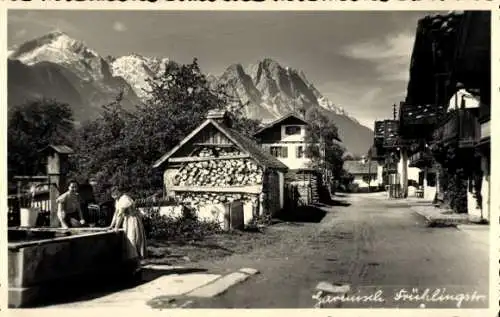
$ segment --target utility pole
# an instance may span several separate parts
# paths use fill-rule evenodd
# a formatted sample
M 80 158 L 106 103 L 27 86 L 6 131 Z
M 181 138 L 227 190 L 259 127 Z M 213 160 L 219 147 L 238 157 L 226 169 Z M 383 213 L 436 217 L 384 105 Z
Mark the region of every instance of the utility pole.
M 368 192 L 371 192 L 371 166 L 372 158 L 371 149 L 368 154 L 368 178 L 369 176 L 368 183 Z
M 397 108 L 396 104 L 393 104 L 393 116 L 394 120 L 397 120 Z

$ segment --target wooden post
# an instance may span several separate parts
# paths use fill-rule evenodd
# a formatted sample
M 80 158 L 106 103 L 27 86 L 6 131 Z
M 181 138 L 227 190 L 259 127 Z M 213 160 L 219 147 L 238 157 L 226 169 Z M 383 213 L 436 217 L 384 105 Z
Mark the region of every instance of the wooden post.
M 369 175 L 368 182 L 368 192 L 371 192 L 371 187 L 370 189 L 371 185 L 371 155 L 369 155 L 368 162 L 369 166 L 368 167 L 368 177 Z
M 61 189 L 54 185 L 59 183 L 59 179 L 58 174 L 50 174 L 49 172 L 48 176 L 49 192 L 49 199 L 50 221 L 50 227 L 59 227 L 60 223 L 58 218 L 57 215 L 57 205 L 56 200 L 58 196 L 62 193 Z
M 422 185 L 423 189 L 423 196 L 424 200 L 426 198 L 426 194 L 428 191 L 428 184 L 427 180 L 428 176 L 428 168 L 426 165 L 424 168 L 423 181 Z
M 67 186 L 68 159 L 68 155 L 73 153 L 72 149 L 66 146 L 56 146 L 50 145 L 43 150 L 39 151 L 47 155 L 47 172 L 49 188 L 50 227 L 59 227 L 60 224 L 57 215 L 57 209 L 56 198 L 66 190 Z
M 436 193 L 434 199 L 433 197 L 433 202 L 436 198 L 437 200 L 438 195 L 442 192 L 442 187 L 441 189 L 442 184 L 440 182 L 440 174 L 439 169 L 440 171 L 440 165 L 436 164 L 434 164 L 435 174 L 435 179 Z
M 223 225 L 224 231 L 229 231 L 231 228 L 231 203 L 227 203 L 225 204 L 224 205 L 224 227 Z
M 23 207 L 22 204 L 23 199 L 22 198 L 22 183 L 23 182 L 19 181 L 17 183 L 17 192 L 18 198 L 19 210 Z
M 407 152 L 405 148 L 403 146 L 401 149 L 402 173 L 402 177 L 401 182 L 402 182 L 401 186 L 403 199 L 404 198 L 406 198 L 408 193 L 408 175 L 407 177 L 408 161 Z

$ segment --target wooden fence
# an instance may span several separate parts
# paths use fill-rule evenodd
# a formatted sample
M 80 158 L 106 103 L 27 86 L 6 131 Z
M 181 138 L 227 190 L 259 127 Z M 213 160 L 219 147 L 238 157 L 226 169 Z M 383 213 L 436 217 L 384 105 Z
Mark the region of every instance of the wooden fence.
M 16 226 L 20 226 L 20 208 L 38 208 L 39 213 L 36 225 L 41 227 L 46 226 L 50 226 L 50 208 L 49 191 L 38 192 L 33 195 L 29 194 L 17 195 L 8 195 L 8 227 Z
M 37 227 L 50 227 L 50 195 L 48 190 L 36 192 L 33 194 L 29 193 L 29 194 L 24 193 L 20 195 L 8 195 L 8 227 L 15 227 L 20 225 L 20 208 L 37 208 L 39 212 L 36 224 Z M 114 211 L 114 202 L 109 201 L 99 204 L 95 204 L 86 202 L 82 202 L 82 210 L 86 223 L 91 226 L 102 227 L 107 226 L 110 224 Z
M 287 210 L 295 210 L 300 204 L 301 197 L 298 186 L 295 184 L 286 183 L 285 185 L 284 194 L 284 209 Z

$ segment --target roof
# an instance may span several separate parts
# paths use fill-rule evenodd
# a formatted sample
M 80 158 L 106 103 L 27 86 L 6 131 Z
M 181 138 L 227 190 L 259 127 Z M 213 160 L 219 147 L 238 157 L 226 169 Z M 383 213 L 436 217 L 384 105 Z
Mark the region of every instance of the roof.
M 288 167 L 283 163 L 269 153 L 262 149 L 256 142 L 235 130 L 233 129 L 227 129 L 240 146 L 247 151 L 256 160 L 263 165 L 267 167 L 283 170 L 288 170 Z
M 277 125 L 290 118 L 294 118 L 304 123 L 304 125 L 310 125 L 308 124 L 310 123 L 303 119 L 301 115 L 294 112 L 292 112 L 278 119 L 267 124 L 254 133 L 253 136 L 256 136 L 268 129 Z M 335 141 L 342 142 L 342 141 L 338 135 L 332 140 Z
M 259 165 L 269 168 L 284 170 L 288 170 L 288 167 L 269 153 L 265 152 L 257 143 L 250 138 L 245 136 L 237 131 L 226 126 L 211 119 L 208 119 L 194 130 L 175 147 L 170 151 L 164 155 L 153 164 L 154 169 L 162 165 L 185 144 L 194 137 L 207 126 L 211 125 L 215 127 L 243 151 L 248 153 Z
M 306 125 L 310 124 L 302 118 L 302 116 L 296 113 L 292 112 L 282 117 L 267 124 L 256 132 L 255 131 L 254 136 L 260 134 L 261 132 L 281 123 L 286 120 L 290 118 L 295 118 L 301 121 Z
M 429 104 L 440 104 L 447 101 L 453 92 L 451 86 L 445 91 L 446 95 L 438 96 L 442 100 L 436 101 L 436 72 L 441 73 L 446 72 L 447 65 L 452 61 L 453 62 L 456 49 L 458 43 L 456 39 L 460 31 L 460 26 L 463 19 L 463 13 L 459 12 L 452 12 L 445 15 L 433 15 L 422 18 L 418 22 L 411 59 L 407 89 L 406 103 L 422 105 Z M 446 78 L 442 76 L 437 79 L 442 85 L 446 84 Z
M 344 161 L 344 163 L 343 168 L 349 173 L 354 175 L 358 174 L 377 174 L 378 164 L 376 161 L 372 161 L 369 163 L 363 163 L 362 161 L 358 160 L 347 160 L 349 161 Z
M 74 153 L 73 149 L 65 145 L 48 145 L 48 146 L 40 150 L 39 152 L 43 152 L 49 149 L 51 149 L 60 154 L 72 154 Z

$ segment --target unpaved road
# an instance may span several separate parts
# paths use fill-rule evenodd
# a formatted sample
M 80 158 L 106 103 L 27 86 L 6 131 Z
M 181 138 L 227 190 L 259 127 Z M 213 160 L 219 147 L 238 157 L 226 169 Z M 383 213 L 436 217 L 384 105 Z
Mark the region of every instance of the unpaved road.
M 472 296 L 475 291 L 477 297 L 461 300 L 461 307 L 487 307 L 489 269 L 488 264 L 489 245 L 456 228 L 428 228 L 422 217 L 412 212 L 405 201 L 389 201 L 376 194 L 358 194 L 338 198 L 348 204 L 324 207 L 327 212 L 319 223 L 287 223 L 274 226 L 268 230 L 278 231 L 276 243 L 262 247 L 245 255 L 235 255 L 216 262 L 197 263 L 211 271 L 224 273 L 244 267 L 257 268 L 261 273 L 244 283 L 233 287 L 224 294 L 215 298 L 202 300 L 196 299 L 191 308 L 312 308 L 318 301 L 313 299 L 316 285 L 321 281 L 350 284 L 350 300 L 342 302 L 342 307 L 365 308 L 371 307 L 402 308 L 456 308 L 459 297 L 466 293 Z M 444 296 L 441 301 L 412 299 L 396 295 L 403 291 L 422 295 L 428 287 L 428 297 L 434 294 Z M 366 296 L 353 300 L 352 295 Z M 330 304 L 325 307 L 334 307 L 331 303 L 334 299 L 330 297 Z

